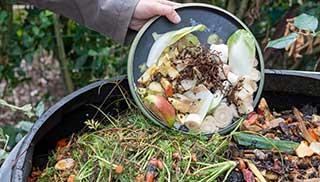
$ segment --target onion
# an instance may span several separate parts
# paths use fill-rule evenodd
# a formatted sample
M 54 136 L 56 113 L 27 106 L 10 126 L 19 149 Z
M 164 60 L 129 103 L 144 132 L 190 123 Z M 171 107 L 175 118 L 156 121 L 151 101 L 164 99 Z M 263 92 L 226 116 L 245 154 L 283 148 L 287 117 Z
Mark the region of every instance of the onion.
M 206 116 L 206 117 L 202 123 L 200 127 L 201 132 L 208 133 L 206 134 L 213 133 L 214 133 L 218 131 L 218 129 L 215 123 L 216 123 L 216 121 L 214 117 L 210 115 Z
M 232 109 L 228 107 L 225 103 L 221 103 L 215 111 L 213 116 L 216 122 L 216 126 L 220 128 L 223 128 L 231 124 L 233 117 L 233 113 Z

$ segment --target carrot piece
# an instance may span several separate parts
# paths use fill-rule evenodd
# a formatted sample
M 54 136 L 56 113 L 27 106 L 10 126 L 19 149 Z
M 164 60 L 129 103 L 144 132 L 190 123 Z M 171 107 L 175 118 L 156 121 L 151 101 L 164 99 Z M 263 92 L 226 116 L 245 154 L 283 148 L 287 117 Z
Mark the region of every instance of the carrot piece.
M 147 172 L 146 177 L 146 182 L 154 182 L 154 174 L 151 172 Z
M 62 138 L 64 139 L 60 139 L 57 143 L 56 148 L 62 148 L 68 145 L 68 139 L 66 138 Z
M 118 174 L 122 174 L 123 172 L 123 167 L 121 165 L 117 165 L 115 169 L 115 172 Z
M 67 180 L 67 182 L 75 182 L 75 175 L 70 175 Z
M 308 129 L 308 130 L 312 138 L 316 140 L 317 141 L 319 141 L 319 137 L 315 130 L 311 128 Z

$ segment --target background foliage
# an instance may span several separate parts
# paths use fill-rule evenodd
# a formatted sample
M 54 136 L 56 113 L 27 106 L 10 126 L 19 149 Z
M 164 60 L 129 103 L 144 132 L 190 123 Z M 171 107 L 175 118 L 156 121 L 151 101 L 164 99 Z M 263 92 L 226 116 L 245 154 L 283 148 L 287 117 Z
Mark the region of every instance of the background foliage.
M 70 92 L 75 89 L 82 87 L 95 80 L 105 78 L 112 77 L 126 73 L 126 64 L 128 48 L 117 44 L 102 35 L 77 24 L 71 20 L 62 17 L 58 17 L 50 11 L 41 11 L 29 5 L 21 7 L 13 6 L 21 3 L 14 0 L 0 0 L 0 81 L 4 80 L 8 83 L 7 88 L 7 92 L 24 82 L 31 79 L 20 66 L 22 60 L 26 60 L 27 64 L 32 64 L 35 55 L 39 55 L 43 50 L 52 51 L 55 58 L 60 62 L 61 72 L 63 74 L 65 86 L 65 93 Z M 288 18 L 292 18 L 302 13 L 305 13 L 317 17 L 320 15 L 320 1 L 285 0 L 181 0 L 180 2 L 199 2 L 213 4 L 221 7 L 233 13 L 241 19 L 247 24 L 254 34 L 264 51 L 265 63 L 267 68 L 310 70 L 315 70 L 320 61 L 320 44 L 314 46 L 311 52 L 304 53 L 302 58 L 296 59 L 285 54 L 285 50 L 269 49 L 264 49 L 269 41 L 282 37 L 285 33 Z M 12 127 L 16 135 L 7 134 L 15 138 L 10 140 L 10 146 L 13 146 L 16 140 L 17 132 L 26 130 L 20 128 L 20 124 Z M 5 140 L 4 147 L 7 141 L 5 137 L 6 133 L 0 132 L 0 143 Z M 1 162 L 1 151 L 0 149 L 0 164 Z M 35 121 L 36 117 L 30 119 Z
M 0 79 L 7 79 L 12 87 L 27 79 L 22 70 L 15 73 L 13 68 L 18 67 L 22 59 L 26 59 L 28 63 L 32 63 L 32 57 L 43 49 L 55 51 L 55 56 L 59 57 L 55 36 L 53 12 L 45 11 L 41 11 L 32 7 L 13 10 L 12 5 L 18 3 L 13 0 L 6 0 L 1 1 L 0 14 L 1 37 L 0 48 Z M 126 61 L 128 48 L 116 44 L 109 39 L 100 34 L 78 25 L 70 19 L 61 18 L 59 22 L 66 56 L 67 68 L 70 73 L 71 79 L 76 88 L 86 85 L 91 81 L 97 79 L 114 76 L 126 73 Z M 315 1 L 275 0 L 244 0 L 240 1 L 230 0 L 192 0 L 194 1 L 187 0 L 178 2 L 200 2 L 214 4 L 230 11 L 246 22 L 264 49 L 268 40 L 278 38 L 282 36 L 285 26 L 285 19 L 298 15 L 301 12 L 307 13 L 314 16 L 319 17 L 320 13 L 320 3 Z M 267 67 L 286 69 L 290 68 L 290 63 L 285 65 L 281 63 L 287 58 L 280 57 L 275 61 L 271 53 L 275 50 L 270 50 L 265 57 Z M 318 56 L 310 57 L 306 60 L 301 60 L 301 64 L 292 69 L 312 70 L 317 62 Z M 15 75 L 19 75 L 19 79 Z

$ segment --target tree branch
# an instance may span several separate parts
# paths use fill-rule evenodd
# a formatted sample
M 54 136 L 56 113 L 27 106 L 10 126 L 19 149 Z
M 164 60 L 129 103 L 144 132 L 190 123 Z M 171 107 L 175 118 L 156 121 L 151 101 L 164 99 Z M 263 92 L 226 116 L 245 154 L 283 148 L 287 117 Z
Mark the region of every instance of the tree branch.
M 70 74 L 68 70 L 67 62 L 65 52 L 64 45 L 62 37 L 60 30 L 61 25 L 60 27 L 59 16 L 55 14 L 54 13 L 53 18 L 54 28 L 56 40 L 58 51 L 58 57 L 60 61 L 62 71 L 67 91 L 70 93 L 74 91 L 74 85 L 71 78 Z

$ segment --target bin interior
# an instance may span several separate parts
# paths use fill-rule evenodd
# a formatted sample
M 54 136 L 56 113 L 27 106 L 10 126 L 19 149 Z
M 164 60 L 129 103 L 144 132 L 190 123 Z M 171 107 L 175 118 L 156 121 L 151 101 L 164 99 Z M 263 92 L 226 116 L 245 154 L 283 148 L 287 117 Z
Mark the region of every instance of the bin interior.
M 122 99 L 118 105 L 114 105 L 113 102 L 122 98 L 120 90 L 117 87 L 103 104 L 102 103 L 109 94 L 111 89 L 110 85 L 105 85 L 100 87 L 96 87 L 78 96 L 75 101 L 68 103 L 60 109 L 53 116 L 48 119 L 47 124 L 52 123 L 59 123 L 50 130 L 45 130 L 46 126 L 43 127 L 43 134 L 40 134 L 38 138 L 34 142 L 35 144 L 32 162 L 32 166 L 36 166 L 41 168 L 45 167 L 48 159 L 48 155 L 55 147 L 58 140 L 63 138 L 68 137 L 72 134 L 83 130 L 84 126 L 84 121 L 93 117 L 97 113 L 97 109 L 91 106 L 91 104 L 98 107 L 102 105 L 102 110 L 108 114 L 117 113 L 117 111 L 126 109 L 127 107 L 126 102 Z M 266 98 L 270 108 L 276 111 L 291 109 L 292 106 L 296 106 L 297 108 L 301 108 L 307 104 L 316 108 L 319 115 L 320 109 L 320 79 L 308 78 L 307 77 L 273 74 L 266 74 L 264 91 L 263 92 L 262 97 Z M 121 81 L 122 91 L 126 91 L 130 95 L 126 78 L 125 80 Z M 98 118 L 103 116 L 98 114 Z

